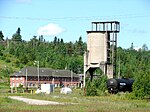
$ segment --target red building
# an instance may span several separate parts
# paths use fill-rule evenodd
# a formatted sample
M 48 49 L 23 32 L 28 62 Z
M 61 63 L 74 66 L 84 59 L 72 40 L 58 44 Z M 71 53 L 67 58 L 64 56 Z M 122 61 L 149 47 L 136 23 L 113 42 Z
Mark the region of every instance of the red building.
M 46 68 L 39 68 L 39 69 L 35 67 L 28 67 L 24 68 L 17 72 L 13 73 L 10 77 L 10 85 L 11 89 L 13 87 L 19 87 L 19 85 L 23 85 L 23 87 L 27 87 L 29 88 L 36 87 L 37 89 L 38 85 L 43 84 L 53 84 L 56 86 L 54 87 L 59 87 L 63 85 L 66 86 L 75 86 L 79 87 L 80 85 L 80 81 L 81 83 L 80 79 L 79 75 L 78 75 L 74 73 L 69 70 L 57 70 Z

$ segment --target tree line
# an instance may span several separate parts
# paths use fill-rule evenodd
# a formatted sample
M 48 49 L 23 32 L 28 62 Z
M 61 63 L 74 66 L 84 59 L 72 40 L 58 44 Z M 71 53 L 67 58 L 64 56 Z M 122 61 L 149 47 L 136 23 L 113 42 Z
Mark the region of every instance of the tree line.
M 0 60 L 3 60 L 8 63 L 12 62 L 14 67 L 18 68 L 22 68 L 25 66 L 35 66 L 33 61 L 39 61 L 40 63 L 40 67 L 43 67 L 55 69 L 68 69 L 78 74 L 83 73 L 83 66 L 84 68 L 83 61 L 83 55 L 86 50 L 87 45 L 85 41 L 84 43 L 81 36 L 79 39 L 73 43 L 74 42 L 64 42 L 64 40 L 55 36 L 53 41 L 50 42 L 45 40 L 43 36 L 34 36 L 28 41 L 22 40 L 21 31 L 19 27 L 16 32 L 13 34 L 11 39 L 4 39 L 4 36 L 1 30 L 0 33 Z M 116 76 L 119 77 L 134 78 L 135 80 L 133 91 L 135 97 L 136 96 L 144 97 L 150 94 L 150 52 L 146 44 L 143 44 L 142 48 L 138 50 L 134 50 L 133 42 L 130 47 L 128 49 L 120 48 L 122 47 L 117 47 L 117 72 Z M 142 90 L 143 94 L 141 95 L 140 96 Z
M 80 38 L 74 43 L 70 41 L 71 42 L 64 42 L 64 41 L 61 37 L 61 39 L 55 36 L 53 41 L 49 42 L 46 41 L 42 35 L 38 37 L 37 36 L 33 36 L 29 41 L 22 40 L 21 31 L 21 30 L 19 27 L 16 32 L 16 33 L 13 34 L 11 39 L 8 39 L 4 40 L 4 37 L 2 31 L 0 33 L 0 38 L 1 44 L 3 41 L 3 45 L 2 43 L 0 48 L 1 54 L 1 59 L 3 59 L 8 62 L 9 62 L 13 61 L 8 57 L 12 56 L 17 59 L 15 60 L 14 61 L 14 66 L 20 68 L 24 67 L 25 66 L 34 66 L 34 61 L 39 61 L 40 63 L 40 67 L 44 67 L 56 69 L 69 69 L 76 73 L 81 73 L 83 70 L 83 55 L 86 48 L 86 43 L 82 41 L 82 37 L 78 37 Z

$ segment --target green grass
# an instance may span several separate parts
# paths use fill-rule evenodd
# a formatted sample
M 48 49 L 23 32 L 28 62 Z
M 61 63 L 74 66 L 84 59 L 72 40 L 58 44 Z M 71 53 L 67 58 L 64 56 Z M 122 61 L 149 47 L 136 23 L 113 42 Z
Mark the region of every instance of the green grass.
M 39 94 L 0 94 L 0 112 L 149 112 L 150 110 L 150 102 L 148 102 L 144 100 L 130 100 L 126 99 L 125 94 L 116 95 L 98 96 L 92 97 L 88 97 L 81 94 L 84 93 L 80 90 L 73 90 L 73 93 L 71 94 L 65 95 L 58 93 L 60 92 L 59 89 L 55 89 L 55 92 L 49 95 Z M 39 106 L 35 105 L 29 105 L 25 103 L 15 100 L 10 99 L 6 96 L 10 96 L 12 95 L 17 96 L 21 96 L 29 98 L 38 99 L 48 100 L 53 101 L 68 103 L 78 103 L 76 104 L 56 105 Z

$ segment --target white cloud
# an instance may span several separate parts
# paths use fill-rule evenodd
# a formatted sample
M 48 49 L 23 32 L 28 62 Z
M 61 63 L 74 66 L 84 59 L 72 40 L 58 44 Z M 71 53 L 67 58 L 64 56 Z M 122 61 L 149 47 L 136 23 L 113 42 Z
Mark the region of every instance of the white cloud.
M 56 36 L 63 32 L 65 30 L 63 29 L 57 24 L 49 23 L 48 25 L 40 27 L 37 31 L 38 35 L 52 36 Z

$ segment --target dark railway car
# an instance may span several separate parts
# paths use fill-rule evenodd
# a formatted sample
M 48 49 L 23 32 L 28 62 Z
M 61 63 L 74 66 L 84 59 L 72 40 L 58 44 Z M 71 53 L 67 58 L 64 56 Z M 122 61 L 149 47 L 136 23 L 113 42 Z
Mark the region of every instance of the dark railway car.
M 115 94 L 119 92 L 127 92 L 125 91 L 131 92 L 132 90 L 132 86 L 134 81 L 135 80 L 126 78 L 118 79 L 110 78 L 112 79 L 108 79 L 107 82 L 107 88 L 109 93 L 111 93 Z

